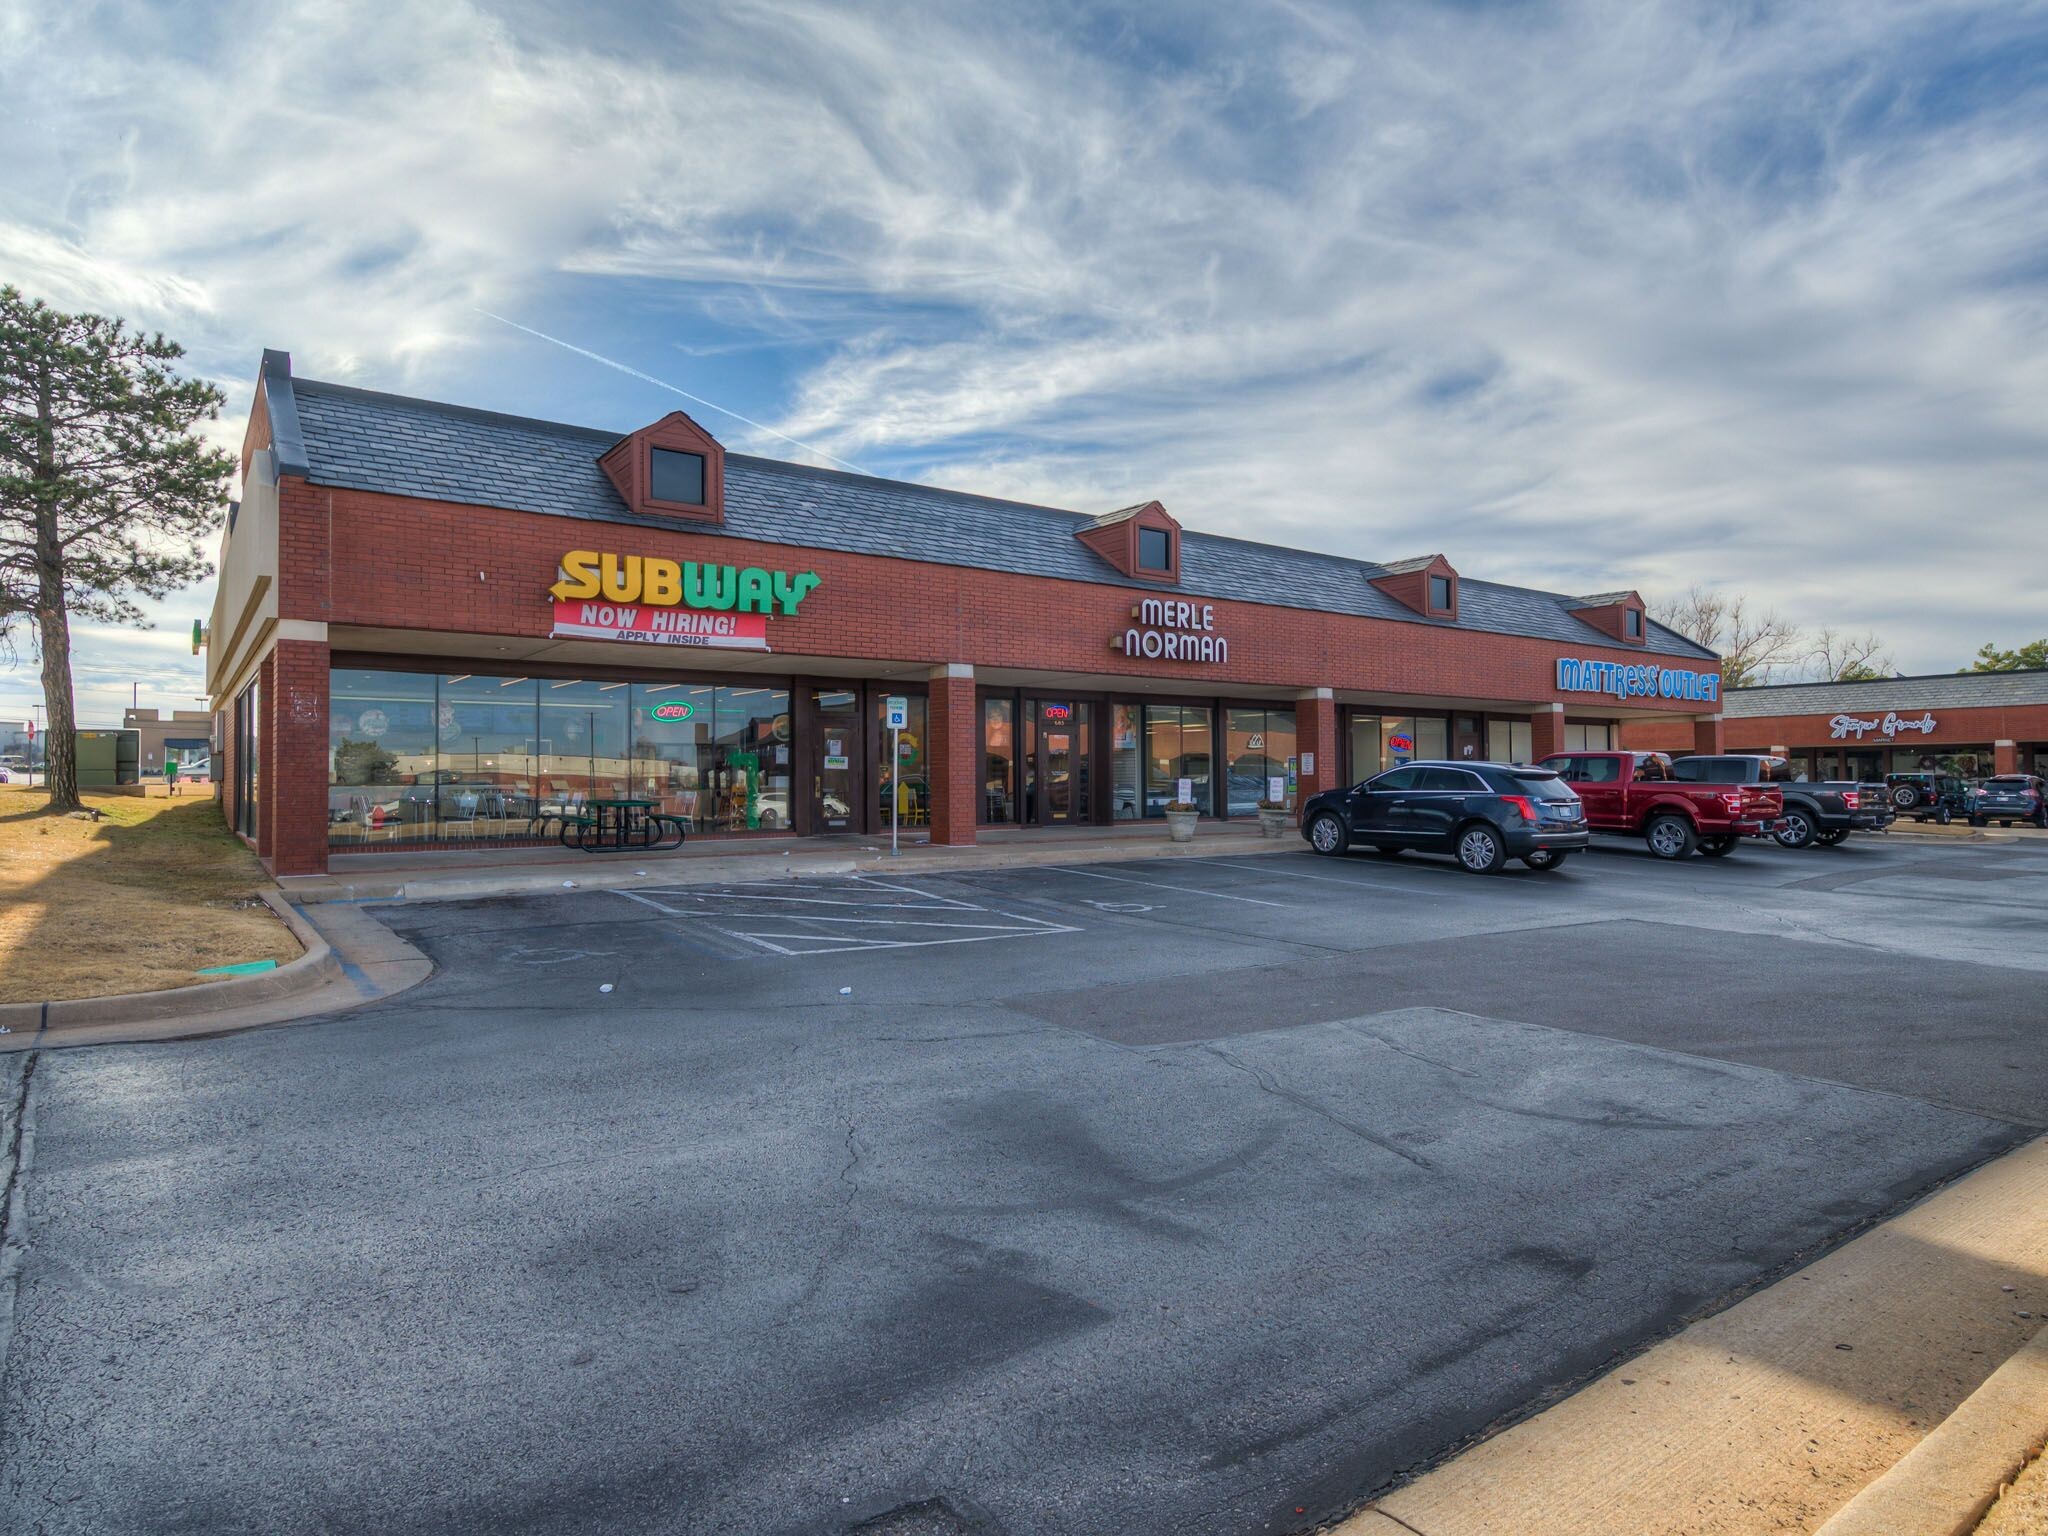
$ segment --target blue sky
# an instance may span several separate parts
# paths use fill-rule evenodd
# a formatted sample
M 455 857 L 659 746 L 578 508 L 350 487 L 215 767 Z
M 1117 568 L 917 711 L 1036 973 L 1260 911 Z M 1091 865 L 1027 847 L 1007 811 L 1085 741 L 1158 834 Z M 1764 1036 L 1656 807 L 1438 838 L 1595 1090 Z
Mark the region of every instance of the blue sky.
M 2041 592 L 2048 471 L 2048 8 L 2040 4 L 1270 4 L 1160 7 L 751 4 L 568 7 L 404 0 L 366 12 L 334 5 L 0 0 L 0 277 L 63 306 L 112 311 L 173 334 L 228 392 L 235 441 L 262 346 L 291 350 L 300 374 L 627 430 L 676 404 L 665 391 L 489 318 L 499 314 L 686 389 L 870 471 L 1093 510 L 1155 495 L 1193 527 L 1389 559 L 1442 550 L 1466 573 L 1572 591 L 1724 585 L 1811 627 L 1879 632 L 1904 671 L 1957 667 L 1986 639 L 2011 644 L 2048 632 Z M 200 675 L 181 633 L 210 600 L 197 591 L 160 606 L 160 631 L 79 635 L 82 712 L 111 720 L 139 680 L 145 703 L 190 706 Z M 697 411 L 734 448 L 803 456 L 767 432 Z M 38 694 L 27 658 L 0 678 L 0 717 Z

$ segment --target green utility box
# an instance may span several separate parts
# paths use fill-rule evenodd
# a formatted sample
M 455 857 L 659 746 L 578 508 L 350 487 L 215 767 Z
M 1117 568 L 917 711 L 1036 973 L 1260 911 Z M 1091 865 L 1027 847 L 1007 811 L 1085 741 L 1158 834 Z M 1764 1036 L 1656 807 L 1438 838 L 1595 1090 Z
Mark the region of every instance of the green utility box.
M 104 788 L 139 783 L 139 732 L 129 730 L 80 730 L 76 732 L 77 781 L 80 788 Z

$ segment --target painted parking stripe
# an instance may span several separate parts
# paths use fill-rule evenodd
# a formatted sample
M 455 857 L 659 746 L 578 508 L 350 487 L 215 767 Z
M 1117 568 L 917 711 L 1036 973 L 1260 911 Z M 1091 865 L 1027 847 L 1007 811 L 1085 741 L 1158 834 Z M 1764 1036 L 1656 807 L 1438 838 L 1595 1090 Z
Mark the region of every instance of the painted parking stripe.
M 1436 897 L 1451 897 L 1453 893 L 1447 890 L 1436 890 L 1380 881 L 1362 870 L 1356 878 L 1317 874 L 1269 866 L 1265 857 L 1257 860 L 1261 868 L 1255 870 L 1221 859 L 1199 858 L 1187 861 L 1214 865 L 1247 873 L 1263 873 L 1358 888 L 1378 889 L 1405 895 L 1412 893 Z
M 1064 866 L 1042 866 L 1053 871 L 1091 878 L 1141 886 L 1283 909 L 1287 904 L 1195 887 L 1190 887 L 1162 882 L 1102 874 L 1097 872 Z

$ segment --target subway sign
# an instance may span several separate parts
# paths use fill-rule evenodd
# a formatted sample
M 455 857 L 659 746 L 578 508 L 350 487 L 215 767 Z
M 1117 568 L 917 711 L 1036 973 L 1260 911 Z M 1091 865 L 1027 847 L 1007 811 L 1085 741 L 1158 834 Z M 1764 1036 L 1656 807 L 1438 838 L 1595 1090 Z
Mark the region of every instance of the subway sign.
M 564 553 L 559 564 L 559 579 L 548 589 L 554 600 L 553 636 L 697 647 L 768 650 L 768 615 L 795 616 L 801 603 L 821 582 L 816 574 L 580 550 Z
M 1562 658 L 1557 661 L 1557 690 L 1563 692 L 1606 694 L 1619 699 L 1633 698 L 1660 699 L 1710 703 L 1719 702 L 1720 680 L 1719 673 L 1690 671 L 1653 665 L 1628 665 L 1599 661 Z

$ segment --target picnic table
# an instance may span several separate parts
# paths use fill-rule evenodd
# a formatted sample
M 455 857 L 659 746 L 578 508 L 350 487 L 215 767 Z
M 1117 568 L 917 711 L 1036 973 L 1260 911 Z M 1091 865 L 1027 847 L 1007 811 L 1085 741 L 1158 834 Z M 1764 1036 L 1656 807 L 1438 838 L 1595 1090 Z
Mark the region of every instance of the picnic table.
M 659 813 L 654 799 L 608 798 L 588 801 L 586 810 L 562 816 L 559 837 L 563 846 L 586 852 L 605 851 L 655 851 L 681 847 L 686 829 L 680 817 Z

